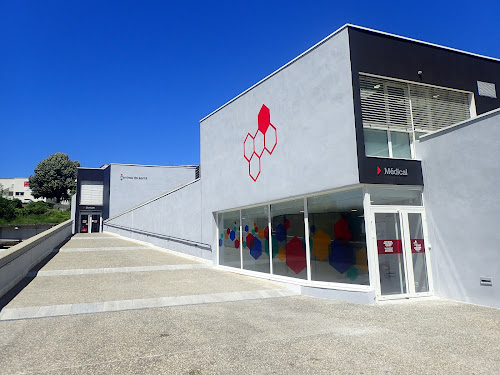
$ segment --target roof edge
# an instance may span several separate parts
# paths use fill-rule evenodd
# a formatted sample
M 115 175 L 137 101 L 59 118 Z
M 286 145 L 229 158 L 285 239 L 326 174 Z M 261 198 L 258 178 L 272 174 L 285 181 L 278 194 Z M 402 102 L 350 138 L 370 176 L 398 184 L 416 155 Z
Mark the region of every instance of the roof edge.
M 419 142 L 423 142 L 451 132 L 461 128 L 466 127 L 475 123 L 500 114 L 500 108 L 495 109 L 477 116 L 450 126 L 443 128 L 428 134 L 420 137 Z
M 353 28 L 371 32 L 378 34 L 389 36 L 394 38 L 401 39 L 426 45 L 443 49 L 464 54 L 470 55 L 476 57 L 482 58 L 498 62 L 500 62 L 500 59 L 467 51 L 441 45 L 412 38 L 398 35 L 369 28 L 361 26 L 350 24 L 346 24 L 346 26 Z
M 200 165 L 176 165 L 172 166 L 154 165 L 147 165 L 137 164 L 117 163 L 110 163 L 107 165 L 111 166 L 115 165 L 128 166 L 147 167 L 151 167 L 168 168 L 195 168 L 199 166 Z
M 109 163 L 97 168 L 89 167 L 76 167 L 79 169 L 89 169 L 102 170 L 114 165 L 126 166 L 143 167 L 148 167 L 169 168 L 196 168 L 200 165 L 184 165 L 172 166 L 152 165 L 133 164 L 117 163 Z

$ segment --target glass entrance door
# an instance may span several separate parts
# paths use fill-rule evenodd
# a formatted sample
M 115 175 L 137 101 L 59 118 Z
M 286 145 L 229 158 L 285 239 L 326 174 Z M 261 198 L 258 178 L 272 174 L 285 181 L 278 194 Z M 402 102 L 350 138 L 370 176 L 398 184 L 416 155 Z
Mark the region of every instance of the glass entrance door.
M 81 226 L 80 227 L 80 232 L 83 233 L 88 233 L 88 227 L 89 227 L 88 223 L 88 219 L 89 215 L 87 214 L 82 214 L 80 217 Z
M 404 260 L 401 225 L 401 218 L 399 213 L 375 213 L 376 238 L 377 244 L 381 295 L 405 294 L 408 291 L 406 269 Z
M 95 212 L 87 211 L 80 214 L 80 228 L 79 233 L 95 233 L 100 232 L 101 226 L 101 212 Z
M 378 277 L 379 284 L 378 293 L 381 297 L 408 297 L 430 293 L 428 267 L 428 253 L 426 249 L 425 232 L 423 216 L 423 211 L 418 209 L 395 209 L 387 210 L 381 209 L 373 209 L 373 218 L 376 249 L 377 249 Z
M 94 233 L 99 232 L 100 230 L 100 215 L 98 214 L 92 214 L 91 217 L 92 218 L 91 225 L 91 232 Z

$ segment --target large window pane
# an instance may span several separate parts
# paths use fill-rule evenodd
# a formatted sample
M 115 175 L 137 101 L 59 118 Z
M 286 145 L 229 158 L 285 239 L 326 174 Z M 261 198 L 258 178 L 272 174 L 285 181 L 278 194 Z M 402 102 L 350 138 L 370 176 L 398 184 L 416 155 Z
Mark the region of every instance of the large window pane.
M 370 129 L 364 128 L 365 148 L 365 152 L 367 156 L 389 157 L 389 152 L 387 134 L 386 130 L 380 130 Z
M 410 134 L 403 132 L 397 132 L 391 131 L 392 154 L 394 158 L 404 158 L 411 159 L 410 138 Z
M 240 214 L 238 209 L 237 211 L 233 211 L 219 214 L 219 265 L 241 268 L 240 247 Z
M 243 268 L 249 270 L 257 271 L 266 273 L 270 273 L 269 244 L 268 209 L 268 205 L 259 207 L 242 210 L 242 224 L 243 258 Z
M 306 249 L 304 239 L 304 201 L 302 199 L 271 205 L 272 225 L 273 268 L 273 274 L 305 279 L 307 279 L 306 262 Z
M 371 204 L 376 205 L 403 205 L 422 206 L 422 195 L 420 190 L 392 189 L 394 188 L 370 188 L 369 192 L 370 196 Z
M 311 280 L 369 285 L 366 243 L 363 208 L 363 194 L 361 189 L 324 195 L 308 198 L 308 212 L 310 231 L 311 265 Z

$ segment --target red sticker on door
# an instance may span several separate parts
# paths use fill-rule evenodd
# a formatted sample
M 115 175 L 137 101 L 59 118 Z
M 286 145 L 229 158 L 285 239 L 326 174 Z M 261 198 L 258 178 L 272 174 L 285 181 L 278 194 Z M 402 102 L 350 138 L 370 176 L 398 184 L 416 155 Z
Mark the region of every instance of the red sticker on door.
M 402 245 L 401 240 L 397 239 L 387 239 L 385 240 L 377 240 L 378 253 L 381 254 L 387 254 L 402 253 Z
M 425 251 L 424 240 L 422 239 L 411 239 L 411 245 L 412 253 L 424 253 Z

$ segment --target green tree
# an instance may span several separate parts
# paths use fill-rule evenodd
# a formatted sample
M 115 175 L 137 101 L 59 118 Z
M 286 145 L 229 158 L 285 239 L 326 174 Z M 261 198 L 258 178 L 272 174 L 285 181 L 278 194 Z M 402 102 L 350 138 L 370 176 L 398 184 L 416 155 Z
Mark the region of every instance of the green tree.
M 76 188 L 77 167 L 81 166 L 79 162 L 70 160 L 67 154 L 63 153 L 55 153 L 39 163 L 35 169 L 34 176 L 29 176 L 29 185 L 32 191 L 32 195 L 36 198 L 42 197 L 49 198 L 54 198 L 58 203 L 62 200 L 68 200 L 74 192 Z

